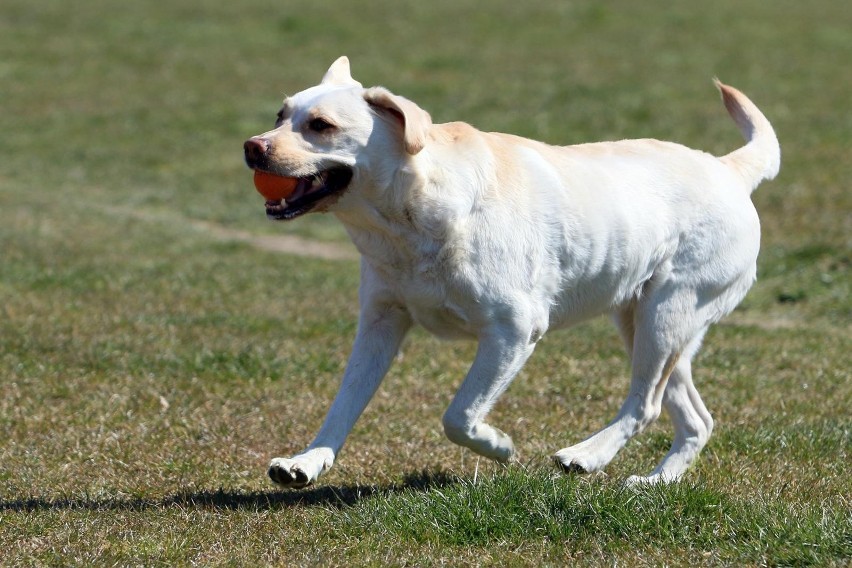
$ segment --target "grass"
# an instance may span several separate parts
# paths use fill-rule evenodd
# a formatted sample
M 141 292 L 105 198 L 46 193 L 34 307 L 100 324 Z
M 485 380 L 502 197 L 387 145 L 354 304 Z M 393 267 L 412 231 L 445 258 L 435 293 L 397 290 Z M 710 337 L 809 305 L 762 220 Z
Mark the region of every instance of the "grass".
M 847 565 L 852 559 L 852 480 L 849 475 L 852 390 L 850 270 L 852 222 L 850 78 L 837 70 L 852 55 L 845 2 L 717 2 L 711 7 L 662 3 L 491 2 L 488 7 L 460 2 L 132 2 L 118 11 L 106 0 L 28 2 L 8 0 L 0 11 L 0 500 L 0 563 L 7 565 L 357 564 L 362 565 Z M 513 434 L 522 464 L 502 469 L 453 446 L 442 435 L 439 418 L 472 358 L 474 345 L 441 343 L 417 331 L 321 485 L 303 491 L 279 492 L 263 477 L 268 458 L 300 451 L 318 428 L 344 367 L 357 315 L 357 262 L 305 258 L 258 249 L 252 239 L 284 234 L 342 247 L 346 236 L 333 219 L 319 215 L 290 224 L 267 224 L 240 157 L 242 140 L 269 127 L 281 95 L 315 83 L 335 56 L 349 54 L 356 79 L 388 87 L 421 103 L 437 121 L 464 119 L 486 130 L 507 131 L 557 143 L 652 135 L 722 154 L 740 143 L 709 82 L 714 74 L 747 92 L 774 122 L 784 151 L 781 176 L 753 195 L 764 225 L 758 282 L 740 309 L 709 333 L 696 364 L 696 379 L 717 423 L 714 437 L 682 485 L 629 491 L 619 484 L 627 475 L 650 470 L 670 443 L 666 419 L 629 445 L 603 475 L 579 478 L 560 475 L 545 460 L 553 451 L 587 435 L 615 413 L 626 390 L 626 365 L 616 333 L 602 320 L 548 336 L 493 413 L 493 422 Z
M 840 529 L 845 521 L 838 508 L 793 506 L 774 500 L 765 502 L 733 499 L 722 492 L 687 483 L 668 488 L 653 487 L 637 489 L 586 483 L 574 478 L 517 470 L 476 483 L 466 479 L 452 479 L 445 482 L 452 488 L 432 487 L 424 495 L 412 490 L 377 497 L 367 506 L 357 508 L 346 516 L 347 520 L 368 535 L 381 531 L 389 539 L 400 538 L 421 543 L 441 543 L 490 547 L 507 543 L 516 547 L 533 540 L 571 545 L 573 555 L 586 555 L 603 561 L 609 556 L 618 557 L 625 547 L 641 552 L 649 543 L 676 543 L 699 562 L 706 562 L 709 557 L 719 561 L 760 561 L 770 557 L 783 564 L 806 564 L 832 554 L 843 554 L 849 535 Z M 824 546 L 823 555 L 815 554 L 814 546 Z

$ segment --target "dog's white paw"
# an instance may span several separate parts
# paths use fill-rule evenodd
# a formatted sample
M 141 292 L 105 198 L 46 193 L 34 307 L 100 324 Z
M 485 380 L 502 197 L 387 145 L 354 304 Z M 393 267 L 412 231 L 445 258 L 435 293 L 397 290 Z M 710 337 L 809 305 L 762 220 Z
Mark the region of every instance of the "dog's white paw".
M 514 444 L 512 438 L 501 430 L 492 427 L 495 435 L 493 440 L 488 444 L 481 448 L 475 449 L 475 451 L 500 463 L 505 464 L 518 461 Z
M 275 458 L 271 460 L 268 470 L 268 475 L 273 482 L 286 488 L 300 488 L 305 487 L 316 481 L 318 477 L 332 466 L 335 457 L 328 448 L 317 448 L 291 458 Z
M 565 450 L 561 450 L 552 456 L 556 464 L 566 473 L 578 473 L 583 474 L 592 472 L 596 470 L 584 456 L 580 455 L 573 455 Z
M 580 444 L 577 445 L 560 450 L 553 455 L 553 459 L 561 469 L 567 473 L 589 473 L 601 470 L 611 461 L 599 452 L 591 451 Z
M 552 457 L 564 471 L 571 473 L 587 473 L 599 471 L 606 467 L 612 460 L 628 438 L 623 433 L 622 429 L 616 424 L 605 429 L 577 444 L 560 450 Z

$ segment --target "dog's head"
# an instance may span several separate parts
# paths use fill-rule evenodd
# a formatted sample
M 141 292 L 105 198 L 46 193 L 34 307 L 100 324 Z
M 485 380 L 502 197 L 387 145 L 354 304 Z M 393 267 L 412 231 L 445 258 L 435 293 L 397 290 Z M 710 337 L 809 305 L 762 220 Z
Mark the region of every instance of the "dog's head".
M 412 102 L 381 87 L 366 89 L 351 77 L 348 58 L 340 57 L 327 71 L 320 84 L 285 99 L 278 113 L 274 129 L 250 139 L 244 143 L 245 159 L 250 168 L 282 176 L 298 178 L 297 190 L 285 201 L 266 201 L 267 213 L 270 218 L 281 220 L 291 219 L 313 210 L 326 211 L 346 207 L 346 203 L 361 199 L 375 200 L 390 189 L 395 175 L 410 159 L 421 151 L 426 143 L 431 123 L 430 115 Z

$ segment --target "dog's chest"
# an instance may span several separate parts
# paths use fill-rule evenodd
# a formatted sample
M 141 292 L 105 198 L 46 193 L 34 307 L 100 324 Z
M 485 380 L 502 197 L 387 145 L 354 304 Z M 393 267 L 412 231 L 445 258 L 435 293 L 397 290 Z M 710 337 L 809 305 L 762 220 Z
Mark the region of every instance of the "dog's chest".
M 473 323 L 477 314 L 472 313 L 469 304 L 469 286 L 448 274 L 439 266 L 427 261 L 419 263 L 410 272 L 403 274 L 396 273 L 396 285 L 397 293 L 416 322 L 434 335 L 445 338 L 475 337 L 476 327 Z
M 417 323 L 436 336 L 449 339 L 475 336 L 476 326 L 472 323 L 476 316 L 470 313 L 466 302 L 457 300 L 457 294 L 443 282 L 429 281 L 424 279 L 418 282 L 409 281 L 400 287 L 400 294 L 410 314 Z
M 475 296 L 471 288 L 473 284 L 464 276 L 467 272 L 464 267 L 463 259 L 451 249 L 436 246 L 432 247 L 419 247 L 415 254 L 408 254 L 402 249 L 384 250 L 379 254 L 364 255 L 378 277 L 406 307 L 414 320 L 432 334 L 444 338 L 475 337 L 476 327 L 473 322 L 478 319 L 469 299 Z

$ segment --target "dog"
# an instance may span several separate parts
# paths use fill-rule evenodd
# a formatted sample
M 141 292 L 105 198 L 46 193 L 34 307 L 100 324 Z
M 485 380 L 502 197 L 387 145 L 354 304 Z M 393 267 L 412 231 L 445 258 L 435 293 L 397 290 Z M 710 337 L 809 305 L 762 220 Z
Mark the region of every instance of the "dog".
M 333 63 L 319 84 L 284 99 L 273 129 L 244 142 L 245 161 L 251 169 L 299 179 L 295 193 L 285 200 L 265 202 L 268 218 L 287 221 L 311 212 L 330 211 L 342 222 L 361 256 L 360 313 L 354 344 L 339 390 L 315 439 L 302 454 L 271 460 L 268 476 L 281 487 L 306 487 L 331 468 L 349 432 L 379 386 L 409 329 L 416 323 L 441 338 L 467 338 L 479 342 L 474 361 L 442 419 L 445 435 L 453 442 L 501 463 L 511 460 L 515 450 L 510 436 L 484 419 L 546 333 L 609 312 L 624 341 L 632 365 L 629 393 L 612 422 L 585 440 L 556 452 L 552 459 L 568 473 L 602 470 L 631 437 L 641 432 L 666 408 L 675 429 L 670 451 L 648 475 L 628 477 L 627 483 L 665 483 L 678 481 L 710 438 L 714 422 L 692 381 L 691 362 L 708 327 L 735 309 L 755 280 L 760 237 L 759 219 L 749 196 L 761 181 L 774 178 L 780 169 L 780 147 L 770 122 L 743 93 L 716 80 L 724 105 L 748 143 L 721 158 L 674 143 L 648 139 L 555 146 L 507 134 L 482 132 L 463 122 L 433 124 L 429 114 L 413 102 L 382 87 L 365 88 L 351 76 L 349 60 L 343 56 Z

